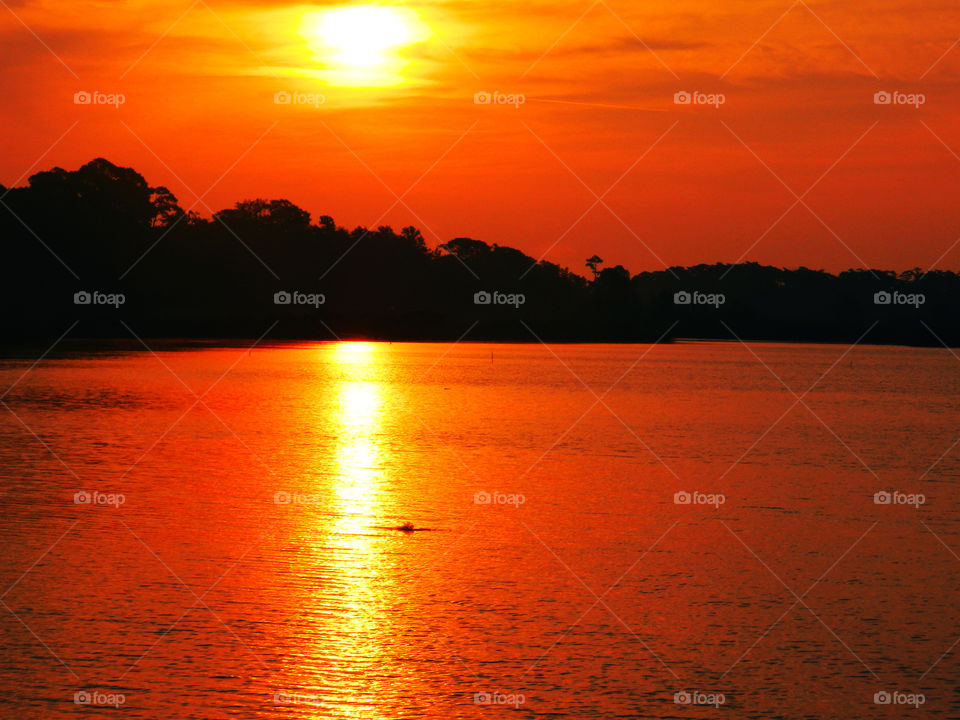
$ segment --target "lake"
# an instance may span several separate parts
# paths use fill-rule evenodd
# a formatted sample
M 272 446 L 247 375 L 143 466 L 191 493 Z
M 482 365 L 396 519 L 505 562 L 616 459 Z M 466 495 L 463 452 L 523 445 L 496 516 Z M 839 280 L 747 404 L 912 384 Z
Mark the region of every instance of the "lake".
M 0 467 L 4 476 L 0 528 L 0 685 L 4 717 L 249 718 L 409 718 L 958 717 L 960 528 L 957 482 L 960 472 L 960 359 L 944 349 L 721 343 L 616 346 L 360 343 L 223 346 L 165 343 L 152 352 L 117 347 L 99 352 L 57 350 L 45 358 L 0 360 Z M 424 531 L 398 531 L 405 521 Z

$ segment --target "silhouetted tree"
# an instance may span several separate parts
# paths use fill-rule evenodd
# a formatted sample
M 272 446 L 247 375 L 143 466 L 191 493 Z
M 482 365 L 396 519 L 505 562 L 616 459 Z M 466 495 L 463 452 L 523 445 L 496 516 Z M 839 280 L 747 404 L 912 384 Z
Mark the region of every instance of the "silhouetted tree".
M 859 269 L 833 274 L 803 267 L 791 270 L 750 263 L 677 267 L 631 275 L 622 265 L 603 269 L 599 255 L 587 259 L 591 280 L 553 263 L 535 259 L 513 248 L 460 236 L 431 249 L 417 227 L 343 228 L 326 214 L 312 224 L 310 213 L 285 199 L 246 199 L 207 218 L 183 210 L 167 187 L 152 187 L 135 171 L 98 158 L 72 172 L 58 168 L 34 174 L 23 187 L 0 188 L 0 302 L 0 336 L 5 341 L 56 337 L 78 318 L 77 334 L 88 336 L 128 336 L 121 319 L 142 336 L 258 337 L 276 322 L 272 337 L 365 337 L 434 340 L 479 339 L 521 341 L 651 341 L 673 326 L 672 335 L 731 339 L 731 330 L 743 339 L 960 345 L 960 276 L 951 271 L 914 268 L 901 272 Z M 125 294 L 127 300 L 119 309 L 73 304 L 78 290 Z M 281 300 L 291 292 L 326 300 L 314 305 Z
M 595 254 L 586 260 L 585 265 L 587 267 L 592 271 L 595 281 L 598 276 L 598 267 L 605 261 L 597 255 Z

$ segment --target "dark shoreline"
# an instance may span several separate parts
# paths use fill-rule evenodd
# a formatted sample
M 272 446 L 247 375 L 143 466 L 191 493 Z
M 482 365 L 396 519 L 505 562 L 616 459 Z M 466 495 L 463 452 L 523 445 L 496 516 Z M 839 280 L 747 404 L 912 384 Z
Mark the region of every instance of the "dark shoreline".
M 32 175 L 27 186 L 0 190 L 5 199 L 0 211 L 0 299 L 0 342 L 8 346 L 49 344 L 59 337 L 134 339 L 144 337 L 218 342 L 266 336 L 279 340 L 369 339 L 388 342 L 649 343 L 677 337 L 775 342 L 960 347 L 960 274 L 954 271 L 917 268 L 895 271 L 859 268 L 836 273 L 803 267 L 789 269 L 750 262 L 676 266 L 633 274 L 620 264 L 610 267 L 597 254 L 585 260 L 586 276 L 513 248 L 461 236 L 431 247 L 416 227 L 344 228 L 327 215 L 316 219 L 287 200 L 245 200 L 205 218 L 184 211 L 165 187 L 151 187 L 138 172 L 98 158 L 74 171 L 56 169 Z
M 624 346 L 628 345 L 647 346 L 654 344 L 673 345 L 738 344 L 742 341 L 749 344 L 848 347 L 889 348 L 927 350 L 954 350 L 939 343 L 913 344 L 885 342 L 810 340 L 793 340 L 741 338 L 697 338 L 685 337 L 667 338 L 657 342 L 578 341 L 574 340 L 552 341 L 505 341 L 482 339 L 391 339 L 364 337 L 326 338 L 271 338 L 258 341 L 258 338 L 186 338 L 156 337 L 139 339 L 119 337 L 64 339 L 52 347 L 39 341 L 0 346 L 0 360 L 14 360 L 59 359 L 73 356 L 126 354 L 137 352 L 186 352 L 208 349 L 258 350 L 344 342 L 366 342 L 379 344 L 460 345 L 534 346 L 544 344 L 554 346 Z

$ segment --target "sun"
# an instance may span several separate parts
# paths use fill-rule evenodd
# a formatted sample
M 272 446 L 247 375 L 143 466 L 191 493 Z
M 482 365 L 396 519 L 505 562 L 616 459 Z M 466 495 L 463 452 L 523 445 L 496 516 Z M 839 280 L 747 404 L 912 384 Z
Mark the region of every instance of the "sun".
M 360 6 L 336 9 L 322 13 L 313 29 L 317 38 L 326 46 L 337 50 L 336 60 L 347 65 L 361 67 L 370 67 L 386 61 L 385 51 L 406 44 L 412 37 L 411 30 L 400 13 L 388 7 Z
M 424 40 L 430 35 L 429 30 L 414 11 L 402 7 L 371 5 L 356 5 L 309 12 L 303 16 L 299 33 L 317 59 L 328 67 L 328 77 L 341 80 L 345 84 L 385 84 L 375 80 L 395 77 L 403 62 L 398 50 Z

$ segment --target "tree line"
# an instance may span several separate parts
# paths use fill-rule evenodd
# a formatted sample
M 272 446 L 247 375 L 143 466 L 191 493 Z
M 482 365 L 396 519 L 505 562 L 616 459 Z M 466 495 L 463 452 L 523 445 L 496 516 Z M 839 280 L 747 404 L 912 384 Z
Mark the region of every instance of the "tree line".
M 901 272 L 859 269 L 834 274 L 809 268 L 785 269 L 750 263 L 675 267 L 633 275 L 623 266 L 606 267 L 598 254 L 584 261 L 589 277 L 515 249 L 468 238 L 457 238 L 430 248 L 417 228 L 344 228 L 327 215 L 316 218 L 287 200 L 244 200 L 207 218 L 184 210 L 167 187 L 151 187 L 137 171 L 98 158 L 71 172 L 58 168 L 34 174 L 23 187 L 0 187 L 0 251 L 3 255 L 2 292 L 5 310 L 0 325 L 3 342 L 54 339 L 75 321 L 74 337 L 129 337 L 128 328 L 142 337 L 195 338 L 259 338 L 269 327 L 271 338 L 364 338 L 398 340 L 458 340 L 586 342 L 638 342 L 691 338 L 824 342 L 861 342 L 960 346 L 960 278 L 954 271 L 913 269 Z

